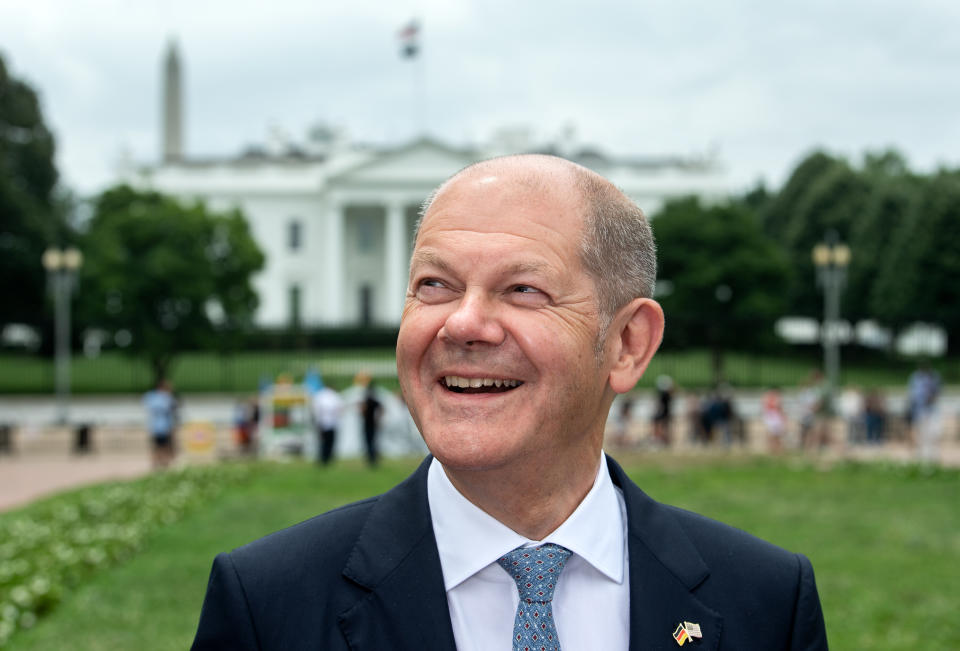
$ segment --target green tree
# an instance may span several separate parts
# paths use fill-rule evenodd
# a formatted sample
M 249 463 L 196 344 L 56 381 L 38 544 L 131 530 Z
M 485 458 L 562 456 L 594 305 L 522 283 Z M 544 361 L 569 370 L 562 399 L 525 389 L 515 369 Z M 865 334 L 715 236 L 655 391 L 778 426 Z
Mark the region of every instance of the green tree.
M 651 221 L 658 245 L 660 287 L 670 289 L 657 297 L 665 311 L 667 323 L 665 337 L 668 344 L 682 346 L 707 346 L 712 350 L 714 379 L 719 382 L 723 377 L 723 350 L 773 340 L 773 324 L 784 312 L 786 295 L 791 282 L 790 272 L 785 255 L 773 240 L 764 235 L 756 214 L 744 203 L 735 201 L 723 205 L 703 206 L 696 197 L 669 202 Z
M 892 235 L 891 242 L 870 297 L 872 306 L 885 322 L 899 328 L 915 321 L 938 323 L 947 330 L 948 341 L 955 345 L 960 335 L 960 171 L 941 171 L 924 183 L 921 198 L 911 203 L 909 212 Z
M 223 214 L 210 213 L 202 203 L 186 206 L 163 194 L 120 186 L 104 192 L 97 200 L 85 239 L 84 251 L 82 320 L 89 326 L 129 333 L 129 351 L 149 358 L 156 380 L 167 375 L 176 352 L 197 347 L 218 347 L 230 335 L 248 326 L 259 301 L 251 285 L 251 275 L 262 268 L 265 258 L 251 236 L 247 222 L 239 211 Z
M 44 122 L 37 95 L 29 85 L 10 74 L 2 57 L 0 57 L 0 293 L 3 297 L 3 308 L 0 312 L 0 328 L 9 323 L 23 323 L 38 327 L 45 326 L 45 273 L 40 262 L 43 250 L 50 244 L 64 244 L 72 237 L 54 194 L 58 176 L 53 160 L 55 148 L 54 138 Z
M 772 198 L 763 204 L 760 214 L 765 233 L 780 243 L 786 244 L 786 232 L 794 227 L 796 209 L 810 189 L 818 180 L 835 168 L 844 165 L 842 161 L 818 150 L 809 154 L 798 164 L 785 184 Z
M 844 162 L 832 166 L 814 181 L 805 194 L 800 196 L 783 236 L 783 241 L 798 279 L 790 296 L 789 310 L 793 314 L 818 317 L 822 314 L 822 297 L 814 282 L 815 272 L 811 253 L 814 246 L 823 240 L 827 232 L 835 231 L 841 240 L 849 244 L 853 226 L 864 213 L 872 192 L 871 184 L 859 173 Z M 852 316 L 861 308 L 850 303 L 851 297 L 856 297 L 863 289 L 848 284 L 843 312 L 846 316 Z M 863 258 L 851 260 L 853 266 L 863 263 Z
M 867 153 L 862 173 L 871 188 L 862 216 L 852 225 L 849 243 L 853 253 L 850 269 L 847 312 L 852 318 L 877 320 L 895 328 L 905 324 L 898 323 L 900 317 L 892 312 L 879 310 L 875 300 L 877 280 L 884 269 L 898 253 L 898 249 L 905 245 L 896 238 L 897 231 L 915 209 L 923 194 L 924 180 L 909 172 L 905 159 L 895 151 L 890 150 L 880 153 Z

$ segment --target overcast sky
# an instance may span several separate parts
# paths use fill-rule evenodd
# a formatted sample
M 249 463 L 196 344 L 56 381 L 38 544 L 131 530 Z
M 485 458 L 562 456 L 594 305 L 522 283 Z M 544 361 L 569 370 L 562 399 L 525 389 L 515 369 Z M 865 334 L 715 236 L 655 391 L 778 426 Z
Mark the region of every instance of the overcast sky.
M 804 153 L 819 145 L 857 161 L 866 149 L 900 148 L 915 169 L 960 165 L 960 3 L 953 0 L 772 2 L 768 0 L 587 2 L 552 0 L 415 0 L 328 2 L 320 0 L 0 0 L 0 50 L 12 72 L 39 90 L 46 119 L 57 135 L 59 168 L 67 185 L 85 194 L 111 183 L 117 161 L 125 151 L 142 163 L 159 158 L 160 74 L 163 52 L 171 35 L 179 41 L 185 72 L 186 151 L 190 155 L 228 155 L 265 138 L 273 125 L 299 138 L 317 121 L 345 128 L 355 139 L 374 144 L 400 144 L 414 137 L 422 120 L 430 134 L 458 146 L 485 140 L 500 126 L 528 126 L 542 140 L 573 124 L 580 142 L 624 155 L 701 154 L 716 149 L 735 183 L 744 187 L 761 178 L 777 187 Z M 399 57 L 398 30 L 414 16 L 421 21 L 422 60 L 414 64 Z M 417 102 L 416 66 L 421 66 L 424 102 Z

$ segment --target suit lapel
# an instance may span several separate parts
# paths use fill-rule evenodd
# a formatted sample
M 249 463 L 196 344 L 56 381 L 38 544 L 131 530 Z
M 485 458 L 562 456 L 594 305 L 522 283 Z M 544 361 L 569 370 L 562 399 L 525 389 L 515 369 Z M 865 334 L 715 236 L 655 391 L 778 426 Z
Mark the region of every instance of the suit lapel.
M 630 651 L 680 648 L 672 636 L 679 623 L 686 621 L 700 624 L 703 636 L 693 647 L 701 650 L 718 648 L 723 621 L 718 613 L 701 603 L 693 594 L 693 590 L 708 577 L 709 571 L 701 556 L 669 510 L 647 496 L 627 476 L 617 463 L 608 457 L 608 465 L 613 482 L 623 491 L 628 521 L 629 566 L 631 591 L 630 614 Z
M 455 649 L 441 567 L 430 516 L 426 490 L 427 469 L 432 458 L 428 457 L 411 477 L 378 499 L 343 570 L 344 577 L 367 592 L 339 616 L 339 625 L 353 650 Z

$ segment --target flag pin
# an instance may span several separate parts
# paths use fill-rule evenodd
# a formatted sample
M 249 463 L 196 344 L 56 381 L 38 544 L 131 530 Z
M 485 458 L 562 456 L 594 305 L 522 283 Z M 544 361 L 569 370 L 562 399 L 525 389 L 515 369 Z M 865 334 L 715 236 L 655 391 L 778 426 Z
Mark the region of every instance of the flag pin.
M 674 631 L 673 636 L 678 645 L 682 647 L 690 638 L 688 633 L 683 623 L 679 623 Z
M 684 620 L 683 625 L 689 637 L 692 638 L 698 639 L 702 638 L 702 634 L 701 629 L 699 624 L 690 622 Z

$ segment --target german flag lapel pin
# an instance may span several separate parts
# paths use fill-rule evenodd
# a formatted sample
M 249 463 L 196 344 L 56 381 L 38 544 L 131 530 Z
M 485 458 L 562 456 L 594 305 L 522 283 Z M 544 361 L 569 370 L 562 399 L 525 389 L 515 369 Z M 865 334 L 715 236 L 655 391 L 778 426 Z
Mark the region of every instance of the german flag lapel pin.
M 699 624 L 686 621 L 678 624 L 673 634 L 673 636 L 678 645 L 682 647 L 686 642 L 690 641 L 691 643 L 695 640 L 702 638 L 702 633 Z

